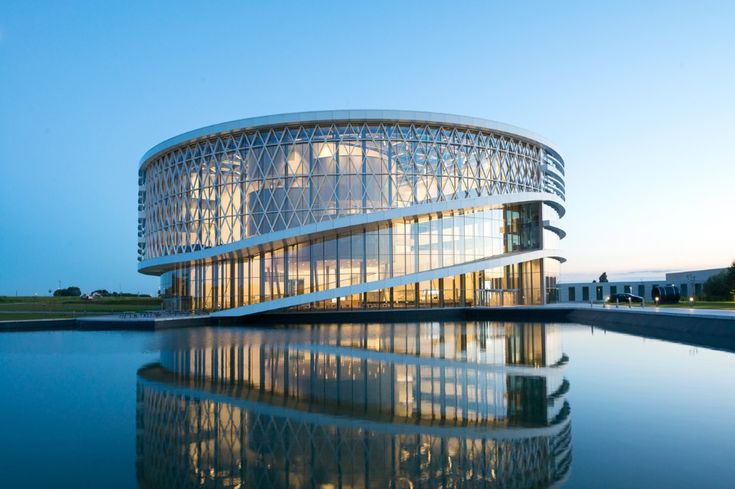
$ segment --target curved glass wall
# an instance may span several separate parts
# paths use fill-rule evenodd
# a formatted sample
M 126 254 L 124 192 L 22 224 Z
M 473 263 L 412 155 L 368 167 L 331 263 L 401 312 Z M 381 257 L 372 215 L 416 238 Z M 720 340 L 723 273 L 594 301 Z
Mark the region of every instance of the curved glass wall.
M 460 485 L 496 485 L 500 487 L 549 487 L 566 478 L 571 462 L 570 408 L 565 396 L 570 386 L 563 376 L 563 367 L 569 359 L 563 354 L 554 325 L 477 322 L 450 323 L 364 324 L 323 325 L 282 331 L 218 331 L 206 342 L 187 346 L 188 337 L 163 347 L 160 363 L 139 370 L 137 397 L 137 469 L 141 487 L 454 487 Z
M 540 249 L 540 203 L 472 211 L 459 211 L 428 215 L 344 231 L 283 247 L 279 242 L 271 251 L 257 250 L 253 255 L 179 265 L 175 271 L 164 273 L 163 294 L 180 300 L 176 308 L 188 310 L 213 310 L 237 307 L 293 296 L 357 285 L 475 262 L 487 258 Z M 447 306 L 474 303 L 476 290 L 489 288 L 505 295 L 504 304 L 540 304 L 540 269 L 530 261 L 517 268 L 487 273 L 487 279 L 478 277 L 479 283 L 450 275 L 426 286 L 419 283 L 394 288 L 384 298 L 378 288 L 369 296 L 336 298 L 315 308 L 349 308 L 370 307 L 387 302 L 395 308 L 408 304 L 431 305 L 435 300 Z M 481 281 L 496 279 L 489 287 Z M 528 291 L 519 294 L 523 281 Z M 525 266 L 525 277 L 519 270 Z
M 542 290 L 541 260 L 533 260 L 512 265 L 463 274 L 411 283 L 399 286 L 372 290 L 363 294 L 355 294 L 314 302 L 301 304 L 290 309 L 306 311 L 388 308 L 392 309 L 409 308 L 431 308 L 485 306 L 492 307 L 541 304 Z
M 560 269 L 561 269 L 559 261 L 552 259 L 544 259 L 543 262 L 544 271 L 543 272 L 545 284 L 546 303 L 555 303 L 559 301 L 559 287 L 558 283 L 560 278 Z

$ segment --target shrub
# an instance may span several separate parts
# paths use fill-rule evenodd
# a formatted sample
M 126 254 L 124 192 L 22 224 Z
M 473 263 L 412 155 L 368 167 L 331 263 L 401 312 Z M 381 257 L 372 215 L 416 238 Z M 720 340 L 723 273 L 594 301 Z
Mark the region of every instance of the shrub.
M 53 294 L 56 297 L 77 297 L 81 296 L 81 292 L 80 288 L 75 286 L 71 286 L 64 289 L 56 289 Z
M 703 288 L 704 294 L 707 300 L 730 300 L 732 289 L 729 284 L 729 271 L 724 271 L 711 277 L 705 281 Z

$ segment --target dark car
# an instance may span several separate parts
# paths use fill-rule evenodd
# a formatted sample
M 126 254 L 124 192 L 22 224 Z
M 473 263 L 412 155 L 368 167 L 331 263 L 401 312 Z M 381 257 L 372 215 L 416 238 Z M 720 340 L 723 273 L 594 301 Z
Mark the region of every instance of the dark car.
M 619 293 L 611 295 L 607 301 L 609 303 L 618 303 L 622 304 L 633 303 L 643 303 L 643 298 L 639 296 L 628 293 Z

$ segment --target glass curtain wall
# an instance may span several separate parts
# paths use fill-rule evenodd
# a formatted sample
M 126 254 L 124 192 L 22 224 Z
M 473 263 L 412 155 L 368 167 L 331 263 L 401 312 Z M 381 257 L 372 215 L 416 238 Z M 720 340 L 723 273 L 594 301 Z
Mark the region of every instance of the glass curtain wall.
M 162 294 L 177 300 L 179 309 L 208 311 L 242 306 L 297 295 L 339 288 L 463 264 L 510 253 L 540 249 L 540 202 L 506 207 L 425 215 L 392 222 L 384 222 L 269 250 L 260 251 L 252 255 L 221 260 L 194 262 L 162 275 Z M 380 307 L 446 307 L 475 304 L 484 305 L 541 304 L 541 264 L 531 261 L 493 270 L 489 270 L 337 298 L 303 307 L 321 309 L 346 309 Z

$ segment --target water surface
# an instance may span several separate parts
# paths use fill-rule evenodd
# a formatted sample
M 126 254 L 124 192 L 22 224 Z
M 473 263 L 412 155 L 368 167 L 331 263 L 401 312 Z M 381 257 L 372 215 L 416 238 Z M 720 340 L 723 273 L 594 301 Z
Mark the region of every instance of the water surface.
M 475 487 L 734 487 L 735 420 L 735 354 L 624 335 L 579 325 L 481 322 L 426 323 L 321 325 L 284 328 L 189 329 L 148 333 L 55 332 L 0 335 L 0 414 L 3 442 L 0 446 L 0 487 Z

